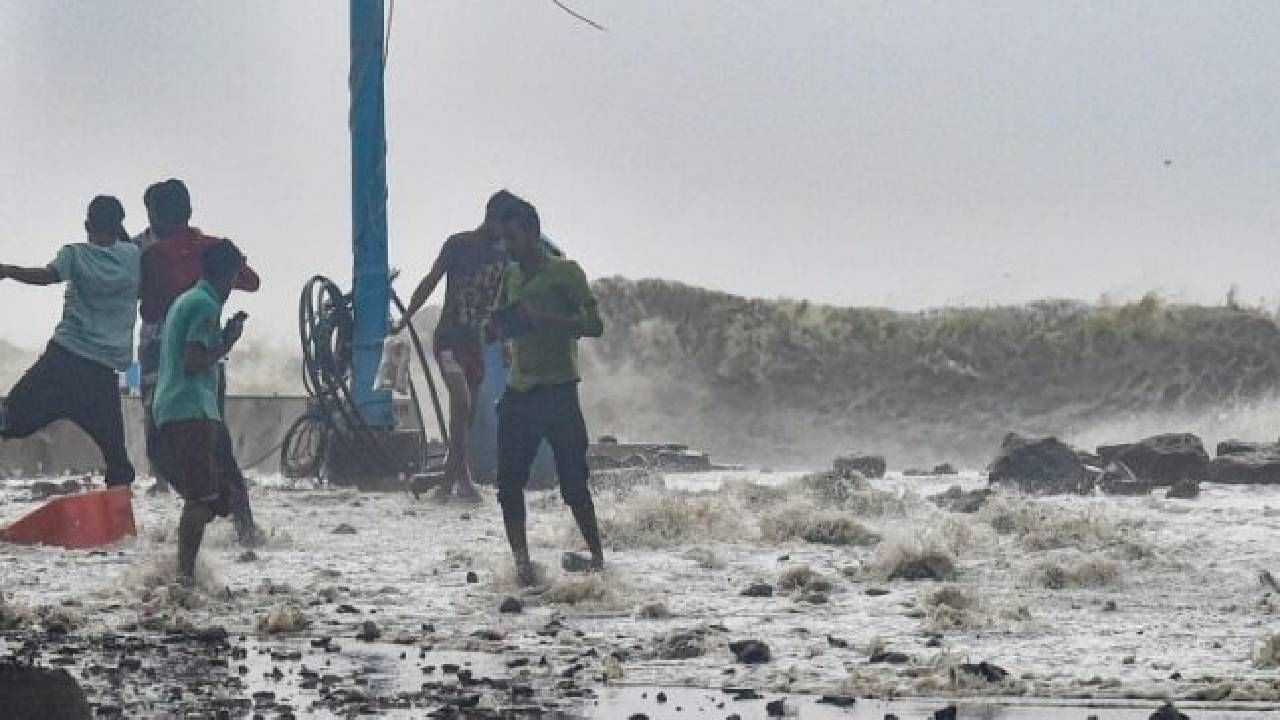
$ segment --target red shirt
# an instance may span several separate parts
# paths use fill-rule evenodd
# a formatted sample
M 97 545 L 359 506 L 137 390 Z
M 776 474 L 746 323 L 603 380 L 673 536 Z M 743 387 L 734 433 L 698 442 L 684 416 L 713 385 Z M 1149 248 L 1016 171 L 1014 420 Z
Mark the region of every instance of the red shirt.
M 201 276 L 201 254 L 203 249 L 221 241 L 222 239 L 206 235 L 196 228 L 187 228 L 172 236 L 160 240 L 145 250 L 142 254 L 140 272 L 140 316 L 144 322 L 157 323 L 162 321 L 169 307 L 177 297 L 195 285 Z M 251 292 L 257 291 L 261 280 L 247 262 L 241 269 L 233 288 Z

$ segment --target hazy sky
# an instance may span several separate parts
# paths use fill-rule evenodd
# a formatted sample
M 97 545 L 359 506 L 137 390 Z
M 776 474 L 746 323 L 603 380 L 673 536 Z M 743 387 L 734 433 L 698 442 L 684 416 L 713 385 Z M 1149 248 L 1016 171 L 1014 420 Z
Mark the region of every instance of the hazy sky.
M 1219 302 L 1234 282 L 1245 299 L 1280 296 L 1280 42 L 1280 2 L 1218 2 L 902 2 L 707 0 L 573 0 L 572 5 L 610 28 L 594 32 L 542 0 L 398 0 L 391 39 L 388 103 L 391 262 L 416 277 L 426 270 L 447 233 L 475 226 L 487 194 L 506 185 L 537 203 L 547 230 L 593 275 L 661 276 L 746 294 L 910 308 L 1163 291 L 1184 299 Z M 297 293 L 306 277 L 318 271 L 350 284 L 347 3 L 337 0 L 163 2 L 159 0 L 0 0 L 0 262 L 44 264 L 62 242 L 80 240 L 84 205 L 95 192 L 122 196 L 133 232 L 146 225 L 140 194 L 152 180 L 181 176 L 193 190 L 197 226 L 239 241 L 264 277 L 262 293 L 232 301 L 252 312 L 251 334 L 274 333 L 292 344 Z M 48 337 L 60 303 L 59 291 L 2 284 L 0 335 L 32 346 Z

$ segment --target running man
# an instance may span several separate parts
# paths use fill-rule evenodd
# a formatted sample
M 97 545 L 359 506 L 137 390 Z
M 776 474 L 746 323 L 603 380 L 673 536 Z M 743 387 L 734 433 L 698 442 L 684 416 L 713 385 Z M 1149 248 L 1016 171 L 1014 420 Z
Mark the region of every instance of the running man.
M 499 238 L 496 225 L 499 212 L 517 198 L 503 189 L 488 199 L 484 220 L 478 228 L 453 235 L 446 240 L 431 270 L 415 289 L 403 319 L 392 331 L 399 332 L 430 298 L 442 278 L 448 277 L 444 306 L 433 337 L 433 350 L 449 395 L 449 447 L 444 471 L 445 482 L 436 492 L 436 499 L 445 500 L 455 491 L 459 498 L 474 502 L 480 497 L 473 480 L 468 448 L 469 432 L 475 413 L 475 401 L 484 376 L 484 356 L 481 326 L 494 302 L 507 258 Z
M 88 242 L 64 245 L 47 267 L 20 267 L 0 264 L 0 279 L 9 278 L 28 285 L 66 284 L 62 316 L 44 353 L 11 390 L 0 416 L 0 437 L 26 438 L 55 420 L 66 419 L 76 423 L 95 441 L 106 463 L 105 478 L 107 486 L 128 486 L 136 475 L 126 452 L 118 375 L 131 364 L 139 280 L 139 251 L 123 228 L 124 209 L 116 197 L 97 196 L 90 202 L 84 225 Z
M 604 562 L 599 530 L 588 482 L 587 450 L 588 436 L 578 397 L 577 339 L 602 336 L 603 328 L 596 300 L 578 263 L 547 253 L 542 242 L 539 214 L 532 205 L 516 197 L 500 215 L 500 233 L 514 262 L 506 269 L 495 310 L 484 331 L 489 340 L 507 339 L 511 347 L 511 363 L 507 386 L 498 406 L 498 499 L 519 579 L 525 585 L 537 580 L 527 546 L 524 492 L 539 445 L 546 439 L 553 452 L 562 497 L 569 506 L 592 557 L 584 563 L 576 554 L 565 554 L 564 568 L 602 570 Z
M 190 225 L 192 209 L 189 191 L 181 180 L 170 179 L 151 185 L 143 195 L 150 227 L 134 241 L 143 249 L 141 264 L 140 313 L 142 319 L 139 346 L 148 458 L 157 481 L 157 489 L 164 490 L 167 471 L 151 408 L 157 376 L 162 329 L 166 314 L 177 297 L 193 287 L 201 277 L 201 251 L 222 241 Z M 235 490 L 231 505 L 238 537 L 242 544 L 251 545 L 257 541 L 256 526 L 253 522 L 246 481 L 235 459 L 230 434 L 222 423 L 218 443 L 218 454 L 221 471 L 232 477 Z M 245 263 L 235 279 L 235 289 L 251 292 L 258 290 L 260 280 L 254 270 Z M 219 396 L 220 408 L 225 401 L 225 367 L 220 375 Z
M 205 527 L 214 517 L 229 515 L 235 496 L 234 479 L 221 470 L 217 442 L 224 431 L 218 395 L 220 363 L 242 335 L 244 314 L 238 314 L 221 326 L 221 311 L 245 265 L 244 257 L 232 242 L 222 239 L 200 250 L 202 276 L 195 286 L 178 297 L 169 308 L 162 328 L 158 378 L 152 408 L 171 483 L 184 501 L 179 527 L 178 571 L 181 583 L 193 584 L 195 564 Z

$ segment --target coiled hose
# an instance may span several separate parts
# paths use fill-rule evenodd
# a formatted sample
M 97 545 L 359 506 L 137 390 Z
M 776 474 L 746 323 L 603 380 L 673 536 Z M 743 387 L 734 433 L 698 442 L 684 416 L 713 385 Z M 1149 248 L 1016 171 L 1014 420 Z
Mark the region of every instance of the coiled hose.
M 299 304 L 299 328 L 302 351 L 302 380 L 310 398 L 308 410 L 293 423 L 284 436 L 280 450 L 280 468 L 285 476 L 295 478 L 324 476 L 328 454 L 339 444 L 347 457 L 355 459 L 362 474 L 378 477 L 408 475 L 425 470 L 442 455 L 429 453 L 427 435 L 416 386 L 410 380 L 410 393 L 418 424 L 422 454 L 416 462 L 400 461 L 389 451 L 380 433 L 368 425 L 355 403 L 351 388 L 351 347 L 354 319 L 351 297 L 326 277 L 316 275 L 304 285 Z M 407 328 L 425 377 L 441 437 L 447 445 L 447 429 L 438 393 L 417 331 L 410 322 Z M 391 299 L 402 317 L 405 308 L 393 290 Z

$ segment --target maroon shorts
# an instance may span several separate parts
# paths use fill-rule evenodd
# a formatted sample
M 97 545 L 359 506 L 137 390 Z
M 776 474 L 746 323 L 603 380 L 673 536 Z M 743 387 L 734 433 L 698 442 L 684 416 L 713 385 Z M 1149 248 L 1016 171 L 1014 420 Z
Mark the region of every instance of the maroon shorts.
M 473 396 L 482 383 L 484 376 L 484 362 L 483 347 L 477 343 L 455 343 L 447 346 L 434 348 L 434 354 L 442 373 L 461 372 L 465 377 Z

